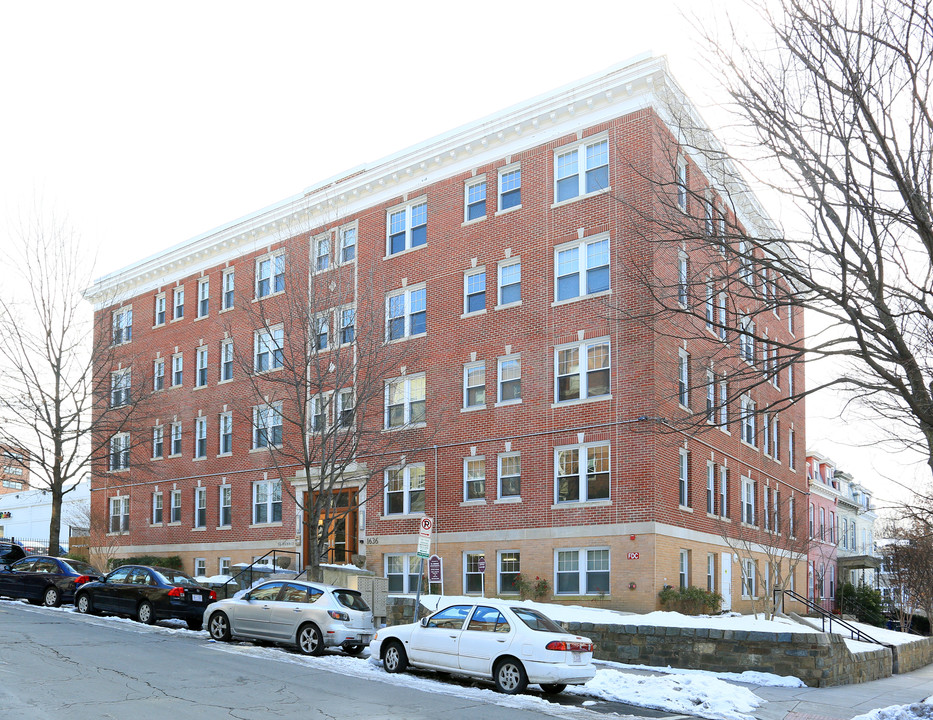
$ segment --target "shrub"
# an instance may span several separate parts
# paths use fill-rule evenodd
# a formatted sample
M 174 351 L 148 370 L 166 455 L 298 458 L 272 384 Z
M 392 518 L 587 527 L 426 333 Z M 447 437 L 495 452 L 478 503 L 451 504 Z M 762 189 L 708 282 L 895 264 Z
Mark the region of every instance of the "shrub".
M 883 597 L 880 591 L 876 590 L 865 584 L 860 583 L 857 587 L 849 583 L 845 583 L 839 589 L 838 601 L 843 613 L 855 616 L 858 621 L 880 627 L 884 627 L 886 621 L 883 610 Z
M 670 586 L 666 586 L 659 593 L 659 597 L 662 607 L 666 610 L 678 612 L 689 615 L 695 615 L 719 612 L 721 606 L 722 598 L 720 594 L 692 586 L 675 589 Z
M 152 565 L 170 568 L 178 570 L 184 570 L 183 563 L 179 555 L 165 557 L 145 555 L 141 556 L 122 558 L 111 558 L 108 562 L 109 568 L 113 569 L 122 565 L 126 565 L 130 564 L 137 565 Z
M 522 599 L 531 599 L 539 601 L 548 596 L 550 592 L 550 586 L 547 579 L 543 579 L 537 576 L 532 580 L 524 577 L 520 574 L 516 576 L 515 583 Z

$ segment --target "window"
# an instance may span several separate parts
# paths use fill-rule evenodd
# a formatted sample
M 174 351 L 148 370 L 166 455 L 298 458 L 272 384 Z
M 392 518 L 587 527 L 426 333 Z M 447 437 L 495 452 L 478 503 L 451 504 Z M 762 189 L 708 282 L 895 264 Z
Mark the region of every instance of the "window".
M 177 353 L 172 356 L 172 386 L 174 387 L 182 385 L 183 379 L 183 357 L 182 353 Z
M 707 553 L 707 592 L 716 592 L 716 555 L 713 553 Z
M 705 326 L 708 331 L 715 333 L 715 316 L 716 312 L 715 303 L 715 291 L 712 281 L 707 281 L 705 288 Z
M 464 306 L 464 314 L 479 312 L 486 309 L 486 274 L 484 269 L 470 271 L 464 275 L 464 291 L 465 295 Z
M 719 511 L 720 517 L 725 518 L 729 517 L 728 508 L 728 467 L 724 466 L 720 466 L 719 471 Z
M 521 359 L 519 355 L 499 358 L 497 364 L 497 388 L 497 403 L 521 402 Z
M 206 576 L 206 559 L 202 558 L 195 558 L 194 563 L 194 567 L 193 574 L 195 578 L 202 577 Z
M 741 499 L 742 507 L 742 522 L 749 525 L 756 525 L 755 506 L 755 482 L 749 478 L 743 476 L 741 490 L 742 495 Z
M 739 278 L 747 285 L 751 287 L 754 281 L 754 275 L 752 267 L 752 256 L 748 244 L 745 240 L 740 240 L 738 244 L 738 260 L 740 265 L 739 270 Z
M 709 368 L 706 372 L 706 422 L 711 425 L 716 423 L 716 385 L 714 372 Z
M 386 397 L 385 428 L 393 428 L 424 423 L 426 418 L 425 407 L 425 378 L 424 374 L 405 377 L 386 382 Z
M 164 359 L 160 358 L 153 361 L 153 390 L 156 391 L 162 390 L 164 387 L 165 363 Z
M 111 407 L 119 407 L 130 403 L 131 373 L 131 368 L 127 368 L 111 373 Z
M 277 522 L 281 522 L 282 516 L 281 480 L 268 480 L 253 483 L 253 524 L 261 524 Z
M 481 500 L 485 499 L 485 457 L 471 457 L 464 460 L 464 498 L 466 501 L 475 500 Z
M 385 515 L 423 513 L 425 508 L 425 467 L 423 463 L 417 463 L 398 468 L 392 468 L 385 471 L 386 492 L 385 501 Z
M 176 489 L 171 491 L 170 496 L 170 523 L 181 523 L 181 491 Z
M 180 455 L 182 451 L 182 427 L 180 422 L 173 422 L 171 425 L 171 442 L 170 455 L 173 456 Z
M 232 453 L 232 412 L 225 412 L 219 415 L 219 454 L 223 455 Z
M 791 364 L 787 364 L 787 382 L 788 396 L 793 397 L 794 393 L 794 366 Z
M 281 326 L 276 328 L 268 328 L 262 331 L 257 331 L 254 336 L 254 371 L 258 373 L 282 367 L 284 362 L 283 350 L 284 338 L 284 330 Z
M 726 296 L 725 292 L 719 292 L 718 297 L 718 333 L 720 340 L 725 341 L 727 337 L 727 319 Z
M 485 178 L 468 183 L 465 187 L 465 221 L 467 222 L 485 217 L 486 213 L 486 195 L 487 186 Z
M 602 139 L 557 152 L 555 162 L 555 202 L 560 202 L 608 188 L 609 184 L 608 149 L 608 139 Z
M 229 485 L 222 485 L 219 489 L 219 525 L 222 527 L 230 527 L 232 523 L 232 487 Z
M 336 409 L 338 426 L 344 428 L 351 427 L 353 423 L 354 407 L 355 407 L 354 398 L 354 394 L 352 389 L 343 389 L 337 392 L 337 407 Z
M 253 407 L 253 449 L 282 446 L 282 402 L 277 402 L 265 405 Z
M 112 344 L 117 345 L 130 342 L 132 338 L 132 307 L 126 307 L 113 312 L 112 315 Z
M 357 246 L 357 227 L 343 229 L 341 235 L 341 262 L 346 263 L 355 259 Z
M 166 298 L 165 293 L 161 293 L 155 296 L 154 325 L 157 326 L 165 324 L 166 320 Z
M 714 219 L 713 204 L 708 192 L 704 200 L 704 232 L 707 237 L 712 237 L 714 232 Z
M 235 272 L 234 268 L 228 268 L 223 271 L 222 278 L 222 310 L 226 310 L 232 308 L 234 304 L 235 282 Z
M 463 408 L 474 408 L 485 407 L 485 361 L 480 361 L 467 364 L 464 367 L 464 387 Z
M 687 254 L 681 250 L 678 256 L 678 267 L 677 296 L 678 302 L 680 306 L 686 308 L 688 304 L 689 263 Z
M 205 458 L 207 450 L 207 426 L 206 417 L 197 417 L 195 420 L 195 458 Z
M 329 318 L 327 313 L 319 315 L 312 319 L 313 326 L 314 342 L 315 349 L 319 351 L 327 349 L 329 341 Z
M 755 364 L 755 352 L 754 323 L 746 317 L 742 317 L 740 321 L 739 330 L 740 334 L 739 339 L 739 352 L 741 358 L 751 365 Z
M 173 320 L 177 320 L 184 317 L 184 311 L 185 291 L 183 286 L 173 288 Z
M 201 318 L 208 315 L 209 307 L 209 278 L 203 277 L 198 280 L 198 300 L 197 317 Z
M 160 425 L 153 426 L 152 441 L 152 459 L 159 459 L 163 457 L 164 447 L 164 426 Z
M 120 496 L 109 498 L 109 532 L 113 533 L 129 531 L 129 496 Z
M 795 512 L 795 500 L 794 496 L 791 496 L 788 501 L 788 533 L 792 539 L 795 535 L 795 525 L 796 521 Z
M 609 594 L 610 560 L 610 549 L 601 548 L 599 549 L 563 549 L 555 551 L 556 559 L 556 594 Z
M 349 344 L 355 341 L 355 326 L 356 312 L 355 308 L 342 308 L 339 312 L 340 323 L 339 338 L 341 344 Z
M 112 471 L 124 470 L 129 468 L 129 457 L 130 437 L 129 433 L 120 433 L 113 435 L 110 442 L 109 465 L 109 469 Z
M 385 560 L 385 573 L 388 580 L 388 592 L 400 594 L 413 593 L 417 591 L 420 578 L 420 560 L 415 554 L 389 554 L 384 556 Z
M 808 518 L 809 528 L 809 538 L 815 538 L 815 508 L 813 503 L 809 503 L 809 514 Z
M 687 208 L 688 187 L 687 168 L 686 161 L 682 158 L 678 158 L 676 169 L 676 178 L 677 204 L 680 210 L 686 212 Z
M 326 415 L 325 398 L 319 394 L 310 399 L 310 406 L 309 410 L 310 420 L 310 430 L 313 432 L 323 432 L 326 422 Z
M 679 552 L 679 587 L 682 589 L 689 587 L 689 581 L 690 551 L 682 549 Z
M 771 427 L 771 444 L 772 456 L 774 459 L 779 461 L 780 455 L 779 441 L 780 437 L 780 424 L 779 419 L 776 414 L 772 416 Z
M 388 232 L 388 256 L 399 252 L 426 244 L 427 238 L 427 201 L 420 200 L 398 209 L 389 211 L 387 220 Z
M 819 540 L 826 540 L 825 529 L 825 508 L 821 507 L 819 509 Z
M 152 498 L 152 524 L 162 524 L 163 520 L 163 492 L 154 492 Z
M 507 170 L 503 169 L 499 171 L 499 192 L 498 209 L 500 212 L 521 205 L 521 170 L 519 168 Z
M 207 507 L 207 489 L 204 487 L 197 487 L 195 490 L 195 504 L 194 527 L 199 528 L 205 528 L 207 521 L 206 517 Z
M 678 402 L 682 407 L 689 408 L 689 354 L 681 348 L 678 352 Z
M 788 432 L 788 465 L 791 470 L 795 470 L 795 432 L 793 427 L 791 427 Z
M 480 570 L 481 561 L 485 569 L 485 554 L 481 552 L 477 553 L 472 553 L 468 552 L 464 554 L 464 576 L 463 587 L 466 594 L 482 593 L 485 591 L 484 572 Z
M 715 483 L 716 475 L 714 462 L 708 459 L 707 464 L 706 495 L 706 510 L 708 514 L 715 514 Z
M 498 456 L 498 494 L 499 498 L 517 498 L 520 496 L 521 484 L 521 460 L 520 453 L 507 453 Z
M 771 456 L 771 417 L 769 413 L 763 412 L 761 416 L 762 424 L 762 451 L 765 456 Z
M 556 402 L 562 402 L 609 395 L 610 365 L 609 340 L 594 340 L 556 349 Z
M 316 250 L 314 267 L 316 271 L 322 271 L 328 269 L 330 262 L 330 239 L 328 235 L 317 239 L 315 243 Z
M 591 239 L 555 248 L 556 286 L 556 301 L 562 301 L 606 291 L 610 289 L 609 260 L 609 240 L 607 236 L 599 239 Z
M 505 305 L 516 303 L 521 301 L 521 264 L 520 260 L 511 261 L 498 265 L 498 305 Z
M 555 495 L 557 503 L 578 502 L 609 499 L 610 465 L 609 444 L 597 444 L 555 449 L 556 477 Z
M 230 381 L 233 377 L 234 349 L 232 339 L 228 339 L 221 342 L 220 351 L 221 358 L 220 367 L 220 381 Z
M 728 432 L 728 387 L 727 383 L 724 379 L 719 382 L 720 405 L 719 410 L 719 425 L 724 431 Z
M 841 544 L 844 549 L 848 549 L 848 519 L 843 517 L 842 522 L 842 529 L 840 535 Z
M 678 462 L 678 502 L 681 507 L 690 507 L 689 480 L 689 454 L 686 448 L 680 448 Z
M 756 597 L 756 568 L 753 559 L 744 559 L 742 563 L 742 595 L 745 597 Z
M 387 297 L 387 340 L 393 340 L 426 333 L 426 290 L 423 286 L 403 290 L 392 294 Z
M 203 387 L 207 385 L 207 373 L 208 375 L 207 363 L 208 359 L 206 347 L 199 347 L 196 351 L 196 387 Z
M 741 400 L 741 416 L 740 420 L 741 426 L 741 440 L 754 447 L 756 443 L 755 418 L 755 403 L 747 396 L 743 396 Z
M 256 297 L 261 298 L 284 290 L 285 282 L 285 257 L 283 252 L 273 255 L 258 259 L 256 263 Z
M 497 551 L 498 567 L 497 581 L 498 585 L 498 593 L 503 594 L 519 594 L 519 575 L 521 571 L 520 552 L 516 551 Z

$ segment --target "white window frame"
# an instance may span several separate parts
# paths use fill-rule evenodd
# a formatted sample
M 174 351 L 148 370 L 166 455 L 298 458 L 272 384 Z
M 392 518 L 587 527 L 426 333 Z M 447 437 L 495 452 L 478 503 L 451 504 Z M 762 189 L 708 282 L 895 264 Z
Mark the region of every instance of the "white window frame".
M 156 525 L 162 525 L 164 521 L 164 497 L 162 491 L 157 491 L 152 493 L 151 524 Z
M 707 553 L 707 592 L 716 592 L 716 580 L 717 576 L 716 565 L 716 557 L 715 553 Z
M 487 209 L 488 189 L 486 175 L 479 175 L 475 177 L 472 177 L 464 183 L 464 215 L 463 222 L 468 223 L 475 222 L 484 219 L 487 215 Z M 481 209 L 481 213 L 473 217 L 470 216 L 473 209 Z
M 209 281 L 209 277 L 202 277 L 198 279 L 198 302 L 196 316 L 198 318 L 206 317 L 209 313 L 210 288 Z
M 389 380 L 385 382 L 384 429 L 391 429 L 425 426 L 426 421 L 426 382 L 425 373 L 417 373 Z M 403 408 L 403 422 L 395 424 L 390 424 L 391 415 L 390 409 L 400 404 Z M 423 418 L 412 422 L 413 415 L 412 406 L 416 403 L 422 403 L 424 407 Z M 395 403 L 390 406 L 390 397 L 395 386 L 401 386 L 401 403 Z M 415 396 L 412 391 L 413 381 L 419 381 L 423 389 L 421 398 Z
M 172 355 L 172 366 L 171 387 L 180 387 L 183 383 L 183 353 L 179 352 Z
M 463 401 L 462 406 L 464 410 L 477 409 L 481 409 L 486 407 L 486 362 L 483 360 L 463 364 Z M 471 391 L 481 399 L 475 402 L 470 402 L 471 396 Z
M 129 523 L 129 495 L 121 495 L 109 498 L 108 528 L 109 534 L 128 533 L 130 528 Z
M 165 386 L 164 382 L 165 370 L 165 358 L 158 358 L 153 361 L 153 392 L 164 390 Z
M 679 587 L 684 589 L 690 586 L 690 551 L 685 549 L 680 549 L 679 554 L 679 574 L 678 572 Z
M 755 402 L 748 396 L 743 395 L 740 402 L 741 406 L 740 423 L 741 432 L 740 435 L 741 441 L 753 447 L 757 447 L 756 440 Z
M 327 350 L 330 344 L 330 312 L 325 312 L 315 315 L 312 319 L 312 324 L 313 352 L 319 352 Z
M 497 307 L 506 307 L 520 304 L 522 302 L 521 295 L 521 261 L 520 257 L 514 257 L 499 262 L 497 266 Z M 503 291 L 507 288 L 512 288 L 517 286 L 518 290 L 518 299 L 505 301 Z M 516 267 L 518 275 L 517 280 L 511 277 L 505 278 L 506 273 L 512 272 Z M 507 278 L 509 282 L 504 282 Z
M 173 287 L 173 294 L 172 317 L 172 321 L 183 319 L 184 315 L 185 289 L 183 285 Z
M 706 423 L 710 425 L 715 425 L 717 416 L 716 397 L 716 376 L 712 369 L 706 369 L 706 395 L 705 399 L 706 407 Z
M 485 313 L 487 309 L 487 278 L 485 266 L 474 267 L 464 273 L 464 291 L 463 316 L 474 315 Z M 478 296 L 482 296 L 482 307 L 470 310 L 470 299 Z
M 411 337 L 418 337 L 426 335 L 426 308 L 427 304 L 426 287 L 424 282 L 389 293 L 386 297 L 386 342 L 396 341 Z M 424 313 L 424 323 L 425 329 L 414 333 L 412 326 L 413 316 Z M 402 318 L 402 332 L 393 337 L 392 321 Z M 401 297 L 401 303 L 398 307 L 402 313 L 393 315 L 393 300 Z M 423 307 L 417 310 L 413 310 L 413 300 L 423 300 Z
M 572 302 L 611 293 L 611 242 L 609 232 L 599 234 L 559 245 L 554 248 L 554 286 L 553 291 L 554 305 Z M 606 273 L 606 287 L 598 287 L 590 291 L 589 274 L 595 271 Z M 566 287 L 572 288 L 570 278 L 576 275 L 576 294 L 571 294 L 561 297 L 561 279 L 567 279 Z M 599 252 L 591 258 L 589 248 L 597 246 L 605 243 L 605 253 Z M 566 257 L 563 268 L 561 264 L 561 256 Z M 591 267 L 590 262 L 594 263 Z
M 728 433 L 728 385 L 724 374 L 718 383 L 719 393 L 719 400 L 718 425 L 722 431 Z
M 612 496 L 612 456 L 610 443 L 606 441 L 598 441 L 588 443 L 558 446 L 554 448 L 554 502 L 555 506 L 575 505 L 590 502 L 611 502 Z M 593 476 L 607 474 L 607 492 L 605 497 L 590 497 L 589 490 L 589 484 L 590 450 L 606 449 L 606 472 L 593 472 Z M 567 499 L 560 499 L 560 481 L 561 477 L 573 478 L 573 474 L 561 475 L 560 459 L 561 453 L 577 451 L 577 498 Z
M 309 431 L 315 434 L 323 433 L 329 425 L 328 420 L 328 407 L 330 403 L 327 401 L 328 393 L 320 393 L 310 397 L 308 419 L 310 424 Z
M 203 387 L 207 386 L 208 380 L 208 350 L 206 346 L 201 346 L 196 349 L 196 366 L 195 387 Z
M 728 466 L 720 465 L 719 470 L 719 516 L 722 518 L 729 518 L 728 498 L 729 492 L 728 488 L 729 484 L 729 473 Z
M 193 565 L 193 578 L 206 577 L 206 558 L 194 558 Z
M 720 291 L 717 298 L 718 316 L 719 325 L 718 330 L 718 336 L 721 341 L 726 341 L 727 337 L 727 297 L 725 291 Z
M 132 378 L 131 373 L 131 367 L 120 369 L 111 373 L 111 382 L 110 407 L 120 407 L 130 403 Z
M 426 472 L 424 463 L 412 463 L 399 467 L 387 468 L 384 472 L 384 479 L 383 516 L 388 517 L 400 517 L 412 515 L 422 516 L 425 510 L 412 509 L 412 498 L 415 493 L 420 493 L 421 505 L 425 508 L 427 499 L 426 486 Z M 390 498 L 390 493 L 398 493 L 402 500 L 402 509 L 398 512 L 389 512 Z M 390 489 L 390 473 L 400 473 L 401 487 L 396 490 Z M 420 478 L 421 485 L 412 486 L 412 478 L 413 470 L 416 478 Z
M 506 453 L 500 453 L 497 458 L 497 498 L 501 500 L 508 499 L 521 499 L 521 452 L 508 452 Z M 517 480 L 519 493 L 513 493 L 505 494 L 503 490 L 503 480 Z M 518 463 L 517 474 L 514 472 L 515 468 L 509 467 L 507 475 L 503 464 L 509 464 L 516 459 Z
M 521 355 L 517 353 L 497 358 L 497 406 L 504 405 L 518 404 L 522 402 L 521 385 L 522 373 Z M 506 383 L 514 383 L 517 381 L 518 385 L 518 392 L 517 397 L 512 397 L 504 400 L 503 391 Z M 505 377 L 506 373 L 512 374 L 514 368 L 517 368 L 517 377 Z
M 485 503 L 487 497 L 486 486 L 486 469 L 485 456 L 470 456 L 463 459 L 463 502 L 474 502 Z M 471 486 L 473 495 L 471 498 Z
M 344 265 L 355 261 L 357 256 L 358 238 L 358 226 L 356 224 L 339 229 L 340 245 L 339 264 Z
M 679 405 L 683 408 L 690 410 L 690 389 L 689 354 L 682 348 L 678 348 L 678 389 L 677 396 Z
M 716 294 L 714 284 L 709 278 L 705 284 L 705 327 L 711 333 L 716 334 L 716 329 L 715 325 L 716 319 Z
M 203 416 L 195 417 L 194 430 L 194 437 L 195 441 L 194 446 L 194 459 L 202 459 L 207 457 L 207 418 Z
M 167 319 L 166 298 L 165 292 L 156 294 L 154 302 L 154 313 L 153 318 L 154 320 L 153 327 L 159 327 L 166 324 Z
M 276 525 L 282 523 L 282 495 L 281 480 L 268 479 L 254 482 L 252 486 L 252 494 L 251 511 L 252 525 Z
M 222 271 L 221 304 L 221 311 L 228 310 L 234 306 L 235 298 L 235 268 L 227 268 Z
M 256 449 L 282 446 L 282 401 L 253 406 L 253 417 L 252 448 Z
M 485 571 L 479 571 L 481 559 L 485 568 L 485 552 L 481 551 L 464 551 L 462 561 L 463 572 L 462 585 L 464 595 L 477 595 L 481 593 L 485 595 L 486 586 L 485 579 Z M 470 579 L 479 580 L 479 589 L 471 588 Z
M 254 351 L 253 356 L 254 362 L 253 371 L 258 374 L 272 371 L 284 367 L 284 328 L 281 324 L 260 330 L 254 331 Z
M 754 366 L 756 361 L 755 350 L 755 337 L 754 339 L 755 326 L 754 322 L 746 316 L 742 316 L 739 323 L 739 350 L 740 356 L 749 366 Z
M 233 378 L 234 350 L 232 337 L 221 341 L 220 349 L 220 373 L 219 382 L 230 382 Z
M 231 411 L 220 413 L 218 425 L 218 455 L 223 456 L 232 454 L 233 415 Z M 225 439 L 230 447 L 225 450 Z
M 678 275 L 677 282 L 677 302 L 681 308 L 687 308 L 689 303 L 689 257 L 685 251 L 681 250 L 678 254 L 678 258 L 677 271 Z
M 417 592 L 420 577 L 417 573 L 420 561 L 417 555 L 413 553 L 388 553 L 383 556 L 384 574 L 391 586 L 393 578 L 398 577 L 402 578 L 401 589 L 389 590 L 394 594 L 413 594 Z M 401 562 L 401 572 L 390 572 L 390 564 Z
M 352 427 L 355 410 L 354 392 L 353 388 L 341 388 L 336 393 L 335 423 L 340 427 L 345 428 Z M 349 403 L 346 402 L 349 397 Z
M 753 526 L 757 526 L 756 505 L 756 494 L 755 481 L 749 477 L 743 476 L 741 479 L 741 522 L 746 525 Z
M 218 495 L 218 519 L 219 527 L 224 528 L 232 526 L 232 485 L 225 483 L 219 486 Z
M 756 579 L 757 569 L 754 560 L 748 558 L 744 558 L 741 565 L 742 585 L 742 597 L 757 597 L 757 584 Z
M 610 547 L 597 547 L 575 548 L 555 548 L 553 557 L 554 569 L 553 587 L 556 595 L 572 596 L 577 595 L 594 595 L 603 594 L 608 595 L 611 590 L 612 567 L 611 560 L 612 553 Z M 569 570 L 561 571 L 560 566 L 560 554 L 572 554 L 577 553 L 576 563 L 577 585 L 577 591 L 560 590 L 560 574 L 570 575 L 573 571 Z M 589 570 L 590 553 L 606 553 L 605 557 L 609 567 Z M 591 574 L 606 575 L 608 588 L 590 587 L 596 583 L 591 581 Z
M 716 507 L 716 493 L 715 484 L 716 478 L 715 463 L 711 460 L 707 460 L 706 502 L 707 509 L 707 513 L 711 515 L 715 515 Z
M 612 371 L 612 355 L 609 337 L 602 337 L 589 340 L 574 342 L 556 346 L 554 353 L 554 404 L 558 405 L 608 399 L 612 397 L 611 389 Z M 575 373 L 578 378 L 579 397 L 560 399 L 560 378 L 571 378 Z M 560 373 L 560 354 L 565 351 L 577 349 L 577 362 L 578 368 L 576 372 Z M 602 346 L 606 346 L 607 365 L 593 370 L 588 369 L 588 357 L 590 350 L 595 349 Z M 606 393 L 590 394 L 590 374 L 604 371 L 607 377 Z
M 681 211 L 686 212 L 688 207 L 688 193 L 689 185 L 686 160 L 681 156 L 679 156 L 676 165 L 676 198 L 677 206 Z
M 173 422 L 170 426 L 170 438 L 169 457 L 176 457 L 182 455 L 182 426 L 181 422 Z
M 121 432 L 113 435 L 110 440 L 108 467 L 111 472 L 126 470 L 130 467 L 130 432 Z
M 180 524 L 181 520 L 181 499 L 182 497 L 180 489 L 173 489 L 170 493 L 170 509 L 169 524 Z
M 386 258 L 395 255 L 427 245 L 427 232 L 428 216 L 426 195 L 386 210 Z M 420 219 L 420 210 L 423 206 L 424 210 L 424 222 L 414 226 L 414 210 L 418 209 Z M 424 227 L 424 241 L 415 243 L 414 230 Z M 392 249 L 392 239 L 400 235 L 402 236 L 402 247 L 396 250 Z M 400 214 L 404 214 L 400 226 L 397 221 Z
M 341 345 L 349 345 L 356 341 L 356 307 L 351 305 L 338 308 L 336 312 L 336 317 L 338 325 L 337 337 L 336 340 Z
M 164 425 L 153 425 L 152 442 L 152 459 L 162 459 L 164 456 Z
M 515 163 L 498 168 L 497 186 L 497 213 L 501 213 L 510 211 L 521 208 L 521 168 L 520 163 Z M 517 190 L 518 192 L 518 202 L 505 207 L 504 201 L 505 195 L 510 195 L 509 201 L 511 201 L 511 195 Z
M 119 309 L 112 312 L 112 345 L 119 345 L 128 343 L 132 341 L 132 305 L 120 307 Z
M 285 255 L 283 251 L 266 254 L 256 259 L 255 266 L 255 282 L 254 286 L 255 298 L 259 299 L 277 294 L 285 290 Z
M 515 576 L 516 580 L 521 575 L 521 552 L 518 550 L 496 550 L 497 584 L 497 593 L 501 595 L 517 595 L 521 592 L 517 586 L 517 582 L 513 582 L 511 587 L 507 587 L 503 581 L 503 575 Z M 506 571 L 506 563 L 510 564 Z
M 678 506 L 682 508 L 690 508 L 690 479 L 689 452 L 687 448 L 678 448 Z
M 314 252 L 313 263 L 313 273 L 321 273 L 331 268 L 331 237 L 329 232 L 314 238 L 313 245 Z
M 206 529 L 207 525 L 207 488 L 203 486 L 199 486 L 195 488 L 193 523 L 194 528 Z
M 554 166 L 553 191 L 554 205 L 571 202 L 577 199 L 594 195 L 609 190 L 611 186 L 610 168 L 611 170 L 610 149 L 608 134 L 602 133 L 560 148 L 554 151 Z M 589 188 L 590 174 L 605 167 L 605 183 L 600 187 Z M 565 184 L 576 192 L 560 198 L 560 181 L 568 181 L 573 177 L 577 178 L 576 186 L 569 182 Z M 602 159 L 602 151 L 594 160 L 592 166 L 589 150 L 605 144 L 605 163 L 594 161 Z M 563 167 L 569 169 L 569 163 L 562 160 L 571 155 L 575 156 L 573 160 L 574 172 L 562 172 Z

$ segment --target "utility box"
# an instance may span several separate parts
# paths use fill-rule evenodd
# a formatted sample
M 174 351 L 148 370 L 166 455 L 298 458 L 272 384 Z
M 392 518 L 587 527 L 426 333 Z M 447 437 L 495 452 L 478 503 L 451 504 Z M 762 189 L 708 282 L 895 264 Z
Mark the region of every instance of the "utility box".
M 383 577 L 367 576 L 360 576 L 358 579 L 358 589 L 364 599 L 373 611 L 374 617 L 374 622 L 377 628 L 383 626 L 386 621 L 387 611 L 388 579 Z

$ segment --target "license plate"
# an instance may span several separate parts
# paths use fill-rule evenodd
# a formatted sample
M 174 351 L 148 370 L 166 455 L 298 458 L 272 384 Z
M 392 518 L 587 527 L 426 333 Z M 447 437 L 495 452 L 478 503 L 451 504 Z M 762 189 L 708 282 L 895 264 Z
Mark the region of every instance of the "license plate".
M 574 663 L 578 663 L 582 662 L 582 653 L 580 652 L 572 652 L 572 662 Z
M 192 594 L 191 598 L 193 602 L 202 602 L 203 598 L 204 597 L 200 594 Z

